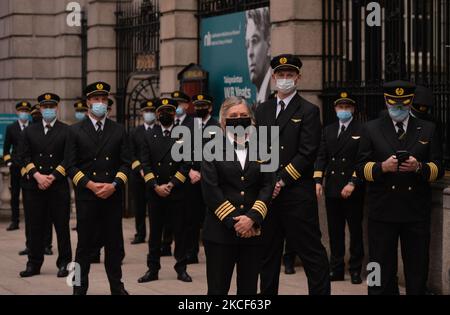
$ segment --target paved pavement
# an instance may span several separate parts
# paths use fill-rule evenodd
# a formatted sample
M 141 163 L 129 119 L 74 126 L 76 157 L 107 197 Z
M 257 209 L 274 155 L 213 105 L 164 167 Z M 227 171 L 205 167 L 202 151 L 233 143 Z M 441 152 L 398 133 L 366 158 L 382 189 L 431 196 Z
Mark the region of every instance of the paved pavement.
M 159 281 L 147 284 L 138 284 L 137 280 L 146 270 L 146 257 L 148 248 L 146 244 L 134 246 L 129 244 L 134 234 L 134 219 L 124 219 L 124 232 L 126 251 L 126 256 L 123 267 L 123 280 L 128 291 L 134 295 L 203 295 L 207 292 L 205 257 L 202 250 L 200 258 L 200 264 L 187 267 L 194 283 L 186 284 L 176 280 L 176 274 L 173 268 L 174 262 L 173 258 L 163 258 Z M 6 232 L 7 222 L 0 222 L 0 295 L 10 294 L 35 295 L 69 295 L 72 291 L 66 284 L 65 279 L 56 279 L 56 255 L 45 257 L 45 261 L 41 271 L 41 275 L 32 278 L 24 279 L 19 278 L 19 272 L 24 269 L 26 262 L 26 257 L 18 256 L 18 252 L 24 248 L 24 235 L 23 224 L 20 231 Z M 306 279 L 303 270 L 299 267 L 296 275 L 287 276 L 282 273 L 281 277 L 280 294 L 287 295 L 304 295 L 308 294 Z M 98 295 L 109 294 L 109 288 L 103 264 L 91 266 L 89 294 Z M 332 295 L 365 295 L 367 291 L 366 285 L 353 285 L 348 281 L 332 284 Z M 76 247 L 76 232 L 72 232 L 72 242 L 74 251 Z M 230 294 L 236 294 L 234 279 Z M 54 237 L 54 249 L 56 252 L 56 237 Z M 74 226 L 75 222 L 70 223 Z

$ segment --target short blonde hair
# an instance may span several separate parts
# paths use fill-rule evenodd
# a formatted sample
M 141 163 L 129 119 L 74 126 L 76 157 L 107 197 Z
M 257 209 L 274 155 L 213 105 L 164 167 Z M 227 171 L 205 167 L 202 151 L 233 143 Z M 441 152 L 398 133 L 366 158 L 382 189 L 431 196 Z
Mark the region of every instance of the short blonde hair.
M 225 126 L 226 124 L 226 117 L 228 113 L 228 112 L 232 107 L 240 105 L 246 105 L 247 109 L 248 109 L 248 113 L 254 124 L 254 116 L 253 112 L 244 98 L 240 97 L 233 96 L 226 99 L 221 106 L 220 110 L 219 119 L 221 126 Z

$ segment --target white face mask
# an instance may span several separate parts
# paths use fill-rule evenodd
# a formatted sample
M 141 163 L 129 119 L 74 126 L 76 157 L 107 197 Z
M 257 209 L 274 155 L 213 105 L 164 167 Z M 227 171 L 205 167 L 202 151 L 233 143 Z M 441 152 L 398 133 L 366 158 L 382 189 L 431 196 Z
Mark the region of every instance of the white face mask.
M 277 79 L 276 82 L 277 89 L 284 94 L 289 94 L 295 91 L 296 87 L 295 81 L 292 79 Z

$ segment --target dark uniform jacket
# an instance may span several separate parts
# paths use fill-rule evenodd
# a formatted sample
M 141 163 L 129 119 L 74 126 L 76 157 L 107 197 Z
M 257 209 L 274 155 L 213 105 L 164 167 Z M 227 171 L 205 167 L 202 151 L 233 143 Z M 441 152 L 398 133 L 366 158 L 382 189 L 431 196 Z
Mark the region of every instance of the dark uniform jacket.
M 22 170 L 26 170 L 21 174 L 29 179 L 22 182 L 24 189 L 30 189 L 39 190 L 38 185 L 33 176 L 36 172 L 46 175 L 52 174 L 56 179 L 50 188 L 54 190 L 60 189 L 65 190 L 69 189 L 66 172 L 67 168 L 67 160 L 65 157 L 65 152 L 67 145 L 68 134 L 69 126 L 57 120 L 46 136 L 44 129 L 43 122 L 39 123 L 33 124 L 26 128 L 23 132 L 19 147 L 19 160 L 21 164 Z
M 344 187 L 350 183 L 355 184 L 356 188 L 354 193 L 362 192 L 363 188 L 363 181 L 358 179 L 355 172 L 357 160 L 357 156 L 361 135 L 362 124 L 354 118 L 348 126 L 347 130 L 338 138 L 340 123 L 336 122 L 324 128 L 323 134 L 318 156 L 316 161 L 314 177 L 317 183 L 322 184 L 325 178 L 325 195 L 329 198 L 341 198 L 341 193 Z
M 201 169 L 202 178 L 201 185 L 202 185 L 203 197 L 208 209 L 205 216 L 205 220 L 203 228 L 203 239 L 209 241 L 221 244 L 235 244 L 239 243 L 250 244 L 256 244 L 261 242 L 261 236 L 248 239 L 239 238 L 234 229 L 234 218 L 242 215 L 246 215 L 252 219 L 256 224 L 255 228 L 260 228 L 268 212 L 269 205 L 272 199 L 272 195 L 275 185 L 275 175 L 272 173 L 261 173 L 261 163 L 257 161 L 249 162 L 249 151 L 247 154 L 247 161 L 243 170 L 235 153 L 235 161 L 215 161 L 211 162 L 203 161 Z M 225 156 L 226 146 L 224 144 L 224 158 Z
M 376 220 L 390 222 L 415 222 L 429 219 L 431 208 L 431 192 L 430 183 L 442 177 L 444 171 L 441 164 L 442 156 L 440 140 L 436 135 L 436 128 L 434 124 L 410 116 L 405 139 L 400 143 L 393 123 L 388 115 L 368 123 L 363 130 L 358 156 L 357 175 L 369 182 L 368 191 L 369 218 Z M 382 173 L 382 163 L 395 154 L 399 150 L 405 150 L 423 164 L 422 170 L 417 173 Z
M 275 99 L 262 104 L 258 108 L 256 114 L 257 126 L 280 126 L 280 132 L 279 142 L 280 150 L 280 165 L 277 174 L 278 179 L 282 179 L 286 185 L 281 194 L 277 199 L 283 201 L 296 201 L 301 200 L 311 202 L 316 202 L 312 199 L 315 198 L 313 177 L 315 160 L 316 160 L 321 138 L 321 125 L 319 108 L 307 101 L 298 94 L 296 94 L 287 107 L 285 111 L 276 118 L 277 100 Z
M 193 170 L 200 172 L 202 163 L 201 161 L 195 161 L 194 157 L 195 153 L 194 143 L 194 139 L 192 138 L 192 149 L 193 155 L 192 160 L 193 162 L 191 166 Z M 212 126 L 219 127 L 221 127 L 219 123 L 215 118 L 211 117 L 206 124 L 204 128 L 205 129 Z M 204 148 L 205 144 L 209 142 L 210 140 L 214 138 L 215 134 L 210 134 L 209 136 L 203 137 L 202 138 L 202 149 Z M 191 126 L 193 128 L 191 132 L 193 138 L 194 136 L 194 128 L 200 128 L 198 121 L 197 121 L 193 118 Z M 200 131 L 203 136 L 203 134 L 204 130 Z
M 131 164 L 130 154 L 128 140 L 124 127 L 106 118 L 102 136 L 99 140 L 95 127 L 90 119 L 86 119 L 70 127 L 69 143 L 67 152 L 68 166 L 68 174 L 74 183 L 76 196 L 77 200 L 99 200 L 93 192 L 86 188 L 87 182 L 92 181 L 98 183 L 116 183 L 116 191 L 111 198 L 121 198 L 123 189 L 127 182 Z
M 170 196 L 166 199 L 171 200 L 179 200 L 185 198 L 185 184 L 188 177 L 190 166 L 188 162 L 182 161 L 177 162 L 173 160 L 171 152 L 174 145 L 178 140 L 173 138 L 164 136 L 160 125 L 154 127 L 152 131 L 147 133 L 142 147 L 141 158 L 145 176 L 145 181 L 147 185 L 148 198 L 155 198 L 156 194 L 153 189 L 157 185 L 163 185 L 171 182 L 175 185 Z
M 129 142 L 130 146 L 130 150 L 132 165 L 132 170 L 138 174 L 143 169 L 141 161 L 140 162 L 141 156 L 141 149 L 145 140 L 146 133 L 151 133 L 152 127 L 148 132 L 145 128 L 145 125 L 140 125 L 131 131 L 129 136 L 130 140 Z M 153 128 L 156 126 L 154 124 Z
M 10 162 L 15 166 L 18 166 L 20 162 L 17 159 L 17 151 L 22 131 L 20 125 L 21 124 L 17 121 L 7 126 L 3 148 L 3 159 L 6 164 Z

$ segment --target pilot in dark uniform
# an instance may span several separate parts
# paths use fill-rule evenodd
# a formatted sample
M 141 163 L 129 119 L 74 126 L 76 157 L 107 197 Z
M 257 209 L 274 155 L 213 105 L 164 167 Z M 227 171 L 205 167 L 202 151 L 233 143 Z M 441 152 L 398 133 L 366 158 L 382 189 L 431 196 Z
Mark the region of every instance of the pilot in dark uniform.
M 130 188 L 132 211 L 135 216 L 135 223 L 136 233 L 134 239 L 131 243 L 133 245 L 145 243 L 146 235 L 146 224 L 147 204 L 145 196 L 145 188 L 144 173 L 141 161 L 141 148 L 145 139 L 145 135 L 153 130 L 156 122 L 156 108 L 154 100 L 146 100 L 140 104 L 140 110 L 143 121 L 143 124 L 137 127 L 130 132 L 130 150 L 132 158 L 132 170 L 130 178 Z
M 83 100 L 79 100 L 74 104 L 75 114 L 75 118 L 77 122 L 83 121 L 83 120 L 87 118 L 88 112 L 88 108 L 86 102 Z
M 392 295 L 399 294 L 397 279 L 397 261 L 399 240 L 401 245 L 407 295 L 419 295 L 425 293 L 429 261 L 431 194 L 430 184 L 440 178 L 445 173 L 441 163 L 442 157 L 440 140 L 437 136 L 436 127 L 433 123 L 414 118 L 410 113 L 414 98 L 415 86 L 409 82 L 395 81 L 384 85 L 385 101 L 389 114 L 368 123 L 363 129 L 358 157 L 357 176 L 368 181 L 369 233 L 369 262 L 378 264 L 381 275 L 380 283 L 369 283 L 369 295 Z
M 87 295 L 89 284 L 90 256 L 98 248 L 97 231 L 100 229 L 101 243 L 105 248 L 105 267 L 112 295 L 128 295 L 121 280 L 122 276 L 121 262 L 124 254 L 123 249 L 122 220 L 124 191 L 130 169 L 131 163 L 127 134 L 124 127 L 107 118 L 108 97 L 111 86 L 103 82 L 96 82 L 86 87 L 85 92 L 89 109 L 88 118 L 77 124 L 70 127 L 69 146 L 67 154 L 69 162 L 68 173 L 74 184 L 77 212 L 77 224 L 78 240 L 75 260 L 81 268 L 80 286 L 74 286 L 74 295 Z
M 178 275 L 177 279 L 184 282 L 192 282 L 191 278 L 186 271 L 186 220 L 187 216 L 186 197 L 186 182 L 189 170 L 189 164 L 184 161 L 176 162 L 172 157 L 172 147 L 179 141 L 183 139 L 175 139 L 171 137 L 178 103 L 173 99 L 164 98 L 158 101 L 156 113 L 159 124 L 146 137 L 142 147 L 141 162 L 143 166 L 147 195 L 149 202 L 149 215 L 150 227 L 149 250 L 147 261 L 148 270 L 145 275 L 138 280 L 139 284 L 157 280 L 160 268 L 161 246 L 162 234 L 166 215 L 170 216 L 175 242 L 174 256 L 176 261 L 174 268 Z
M 227 126 L 247 128 L 253 124 L 250 109 L 243 98 L 233 97 L 226 100 L 222 106 L 221 113 L 221 119 L 224 136 L 223 157 L 227 156 L 226 149 L 231 148 L 234 152 L 234 160 L 213 161 L 209 162 L 203 160 L 201 170 L 202 178 L 201 183 L 207 208 L 203 230 L 203 240 L 205 248 L 207 267 L 208 295 L 228 295 L 234 269 L 237 265 L 237 295 L 256 295 L 259 270 L 263 253 L 263 244 L 261 236 L 261 228 L 268 213 L 268 209 L 275 185 L 275 177 L 273 173 L 265 173 L 261 171 L 261 164 L 257 161 L 251 161 L 249 157 L 248 138 L 244 137 L 239 138 L 235 135 L 226 132 Z
M 297 93 L 297 84 L 300 77 L 301 61 L 298 57 L 291 55 L 281 55 L 273 59 L 271 65 L 274 71 L 273 78 L 276 82 L 278 92 L 276 100 L 269 101 L 260 105 L 256 113 L 256 121 L 258 126 L 279 127 L 279 141 L 280 163 L 277 173 L 277 182 L 274 194 L 275 198 L 265 222 L 265 231 L 263 235 L 266 251 L 261 273 L 261 294 L 272 295 L 278 294 L 279 278 L 283 248 L 284 237 L 293 251 L 301 258 L 307 276 L 310 294 L 317 295 L 321 294 L 325 295 L 330 294 L 329 267 L 327 253 L 321 241 L 321 233 L 319 223 L 317 199 L 315 193 L 315 182 L 313 178 L 314 164 L 320 144 L 321 132 L 320 112 L 318 107 L 308 102 Z
M 65 155 L 69 127 L 57 120 L 58 105 L 60 101 L 59 96 L 51 93 L 45 93 L 38 98 L 43 119 L 41 123 L 36 123 L 25 129 L 19 148 L 19 157 L 30 183 L 26 187 L 27 191 L 24 195 L 24 204 L 28 218 L 29 228 L 29 251 L 27 268 L 20 273 L 20 277 L 30 277 L 39 274 L 44 260 L 45 238 L 48 228 L 48 221 L 49 215 L 55 227 L 58 245 L 58 258 L 56 263 L 58 268 L 57 277 L 64 277 L 68 275 L 67 266 L 72 260 L 69 223 L 70 217 L 70 193 L 68 181 L 66 176 L 67 162 Z
M 18 164 L 16 156 L 20 137 L 23 130 L 29 125 L 30 119 L 31 104 L 25 101 L 22 101 L 16 104 L 16 111 L 19 119 L 11 125 L 7 126 L 3 148 L 3 160 L 10 170 L 11 200 L 10 199 L 11 211 L 11 222 L 6 231 L 11 231 L 18 230 L 19 226 L 20 212 L 19 214 L 20 192 L 21 188 L 20 184 L 21 176 L 21 168 Z
M 361 125 L 354 115 L 357 105 L 355 100 L 348 91 L 341 91 L 333 104 L 339 121 L 327 126 L 324 130 L 317 160 L 315 166 L 316 192 L 319 199 L 323 193 L 323 179 L 325 179 L 325 194 L 331 255 L 330 256 L 330 281 L 343 281 L 345 272 L 345 228 L 348 223 L 350 235 L 350 255 L 349 268 L 352 284 L 362 284 L 361 274 L 364 255 L 362 225 L 364 188 L 363 181 L 357 178 L 355 173 L 356 161 L 361 135 Z
M 190 213 L 189 230 L 188 236 L 189 240 L 188 253 L 188 263 L 198 263 L 200 231 L 202 227 L 205 218 L 206 206 L 203 199 L 201 183 L 201 162 L 195 159 L 195 149 L 193 146 L 193 155 L 191 167 L 189 174 L 190 182 L 188 186 L 189 192 Z M 193 123 L 193 127 L 192 134 L 196 133 L 203 134 L 206 128 L 214 126 L 218 127 L 220 126 L 217 120 L 212 116 L 214 101 L 211 96 L 203 94 L 193 96 L 192 101 L 195 109 L 196 117 Z M 213 135 L 208 135 L 202 138 L 202 150 L 206 143 L 212 139 Z

